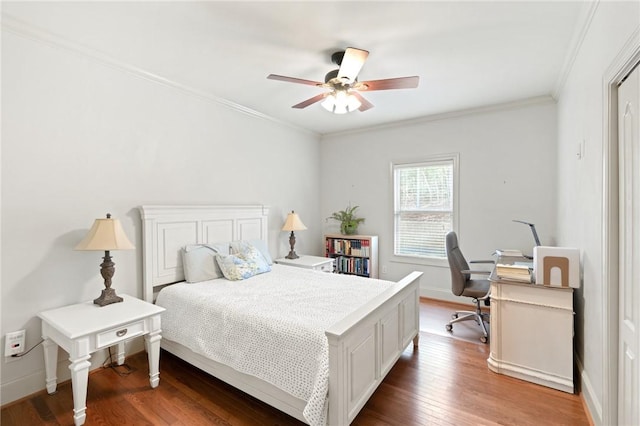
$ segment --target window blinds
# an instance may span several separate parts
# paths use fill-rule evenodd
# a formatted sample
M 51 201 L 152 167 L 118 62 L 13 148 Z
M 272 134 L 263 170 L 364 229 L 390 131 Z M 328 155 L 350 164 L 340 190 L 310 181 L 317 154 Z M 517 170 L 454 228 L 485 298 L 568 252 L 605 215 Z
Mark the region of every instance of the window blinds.
M 395 218 L 395 255 L 434 257 L 446 257 L 444 242 L 446 233 L 453 227 L 453 178 L 454 174 L 453 165 L 453 160 L 441 160 L 436 161 L 394 166 Z

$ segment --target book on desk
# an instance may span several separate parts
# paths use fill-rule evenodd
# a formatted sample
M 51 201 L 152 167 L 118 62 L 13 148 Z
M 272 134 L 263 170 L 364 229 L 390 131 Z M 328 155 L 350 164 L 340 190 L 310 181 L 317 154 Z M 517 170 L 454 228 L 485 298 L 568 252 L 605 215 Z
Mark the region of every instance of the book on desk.
M 525 262 L 517 263 L 512 264 L 505 264 L 497 263 L 495 267 L 495 271 L 498 278 L 507 280 L 530 283 L 532 282 L 532 268 Z
M 512 249 L 496 249 L 495 251 L 495 255 L 499 257 L 524 257 L 522 252 L 520 250 Z

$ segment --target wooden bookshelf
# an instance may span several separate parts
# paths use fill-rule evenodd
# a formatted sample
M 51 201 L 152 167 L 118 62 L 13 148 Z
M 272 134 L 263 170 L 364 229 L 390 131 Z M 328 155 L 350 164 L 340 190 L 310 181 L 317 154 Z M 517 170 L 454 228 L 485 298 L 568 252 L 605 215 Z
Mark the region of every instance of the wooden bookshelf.
M 339 273 L 362 276 L 372 278 L 378 278 L 378 236 L 366 235 L 325 234 L 324 238 L 325 248 L 325 256 L 334 259 L 335 265 L 335 272 Z

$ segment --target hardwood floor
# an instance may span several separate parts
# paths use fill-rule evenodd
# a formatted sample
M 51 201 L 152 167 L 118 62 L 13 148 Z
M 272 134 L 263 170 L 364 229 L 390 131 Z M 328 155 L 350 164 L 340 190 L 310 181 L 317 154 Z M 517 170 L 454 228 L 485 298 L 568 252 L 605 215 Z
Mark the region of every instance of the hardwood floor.
M 445 302 L 423 300 L 421 304 L 421 335 L 418 349 L 408 348 L 352 424 L 357 426 L 384 425 L 589 425 L 580 397 L 494 373 L 488 370 L 486 363 L 490 347 L 479 342 L 480 330 L 473 322 L 456 324 L 453 334 L 446 332 L 444 326 L 453 311 L 461 306 Z M 129 375 L 121 375 L 114 369 L 97 370 L 89 376 L 86 425 L 302 425 L 302 423 L 200 371 L 163 350 L 161 357 L 161 378 L 159 388 L 149 388 L 146 354 L 141 352 L 128 358 L 126 363 L 134 369 Z M 49 395 L 43 391 L 2 408 L 1 421 L 2 426 L 47 425 L 73 425 L 71 383 L 59 384 L 57 394 Z

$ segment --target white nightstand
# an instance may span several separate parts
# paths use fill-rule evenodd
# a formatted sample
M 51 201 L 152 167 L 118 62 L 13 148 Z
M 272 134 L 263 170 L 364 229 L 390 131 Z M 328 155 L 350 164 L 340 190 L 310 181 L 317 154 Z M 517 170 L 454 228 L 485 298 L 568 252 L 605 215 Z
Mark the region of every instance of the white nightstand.
M 62 347 L 69 355 L 74 405 L 74 421 L 76 426 L 84 424 L 86 417 L 86 397 L 91 353 L 117 344 L 117 363 L 123 365 L 125 356 L 124 342 L 135 337 L 144 336 L 146 349 L 148 353 L 150 385 L 153 389 L 159 385 L 159 361 L 161 333 L 161 313 L 166 309 L 123 294 L 124 301 L 101 307 L 90 302 L 67 306 L 42 312 L 38 315 L 42 320 L 42 336 L 44 340 L 44 350 L 47 390 L 49 394 L 56 392 L 57 382 L 56 374 L 58 346 Z
M 333 272 L 334 268 L 334 259 L 325 257 L 311 256 L 302 255 L 298 259 L 294 259 L 280 258 L 274 261 L 279 264 L 315 270 L 327 272 Z

